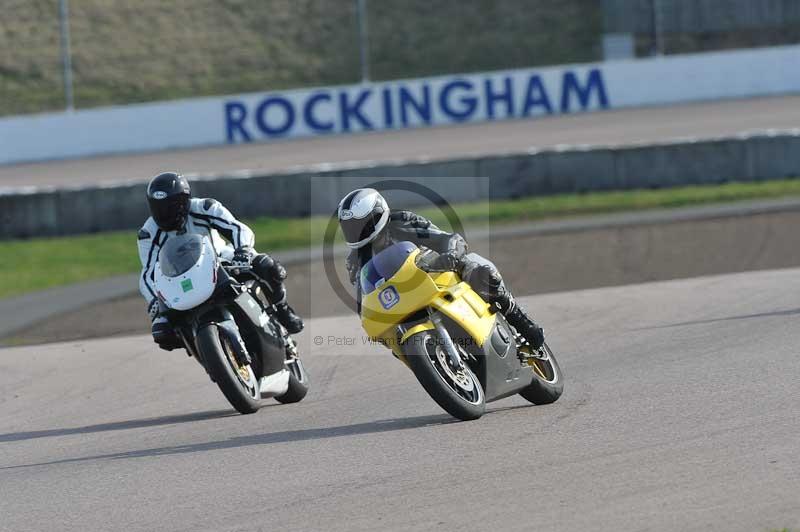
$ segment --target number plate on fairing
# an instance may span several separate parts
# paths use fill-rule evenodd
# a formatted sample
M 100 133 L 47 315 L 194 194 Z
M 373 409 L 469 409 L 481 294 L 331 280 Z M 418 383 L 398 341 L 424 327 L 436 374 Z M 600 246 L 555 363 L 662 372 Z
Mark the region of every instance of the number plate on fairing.
M 396 288 L 391 285 L 381 291 L 378 296 L 380 302 L 383 308 L 387 310 L 395 306 L 399 301 L 400 297 Z

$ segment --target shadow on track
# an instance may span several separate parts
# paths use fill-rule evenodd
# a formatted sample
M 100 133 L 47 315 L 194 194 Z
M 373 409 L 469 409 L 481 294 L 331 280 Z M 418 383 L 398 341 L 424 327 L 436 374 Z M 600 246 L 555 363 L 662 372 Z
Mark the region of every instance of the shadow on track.
M 382 420 L 343 426 L 293 430 L 237 437 L 219 441 L 182 445 L 161 447 L 77 458 L 70 458 L 46 462 L 0 467 L 1 470 L 84 462 L 107 459 L 127 459 L 174 455 L 257 446 L 361 435 L 412 429 L 430 426 L 440 426 L 463 423 L 445 414 Z M 488 415 L 524 408 L 531 408 L 530 404 L 500 408 L 487 412 Z M 225 410 L 225 414 L 236 415 L 229 412 Z
M 190 414 L 169 416 L 105 423 L 80 427 L 56 429 L 0 434 L 0 443 L 22 441 L 42 438 L 123 430 L 159 426 L 173 425 L 183 423 L 187 423 L 240 415 L 234 411 L 229 409 L 200 412 Z
M 633 330 L 648 330 L 672 328 L 685 326 L 709 324 L 730 321 L 744 320 L 753 319 L 784 316 L 789 316 L 800 315 L 800 308 L 794 309 L 761 313 L 731 316 L 718 318 L 680 322 L 671 324 L 645 327 L 638 328 Z
M 237 437 L 225 440 L 131 451 L 78 458 L 70 458 L 56 461 L 5 467 L 0 467 L 0 469 L 13 469 L 37 466 L 52 465 L 106 459 L 126 459 L 191 453 L 284 443 L 378 433 L 454 423 L 459 422 L 446 414 L 432 416 L 423 416 L 410 418 L 383 420 L 344 426 L 294 430 Z

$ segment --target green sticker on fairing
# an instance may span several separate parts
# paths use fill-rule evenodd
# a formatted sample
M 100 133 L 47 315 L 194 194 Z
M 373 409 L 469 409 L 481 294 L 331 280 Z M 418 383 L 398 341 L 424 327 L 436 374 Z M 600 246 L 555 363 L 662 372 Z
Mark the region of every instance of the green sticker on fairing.
M 181 286 L 183 290 L 184 293 L 193 290 L 193 285 L 191 279 L 186 279 L 181 282 Z

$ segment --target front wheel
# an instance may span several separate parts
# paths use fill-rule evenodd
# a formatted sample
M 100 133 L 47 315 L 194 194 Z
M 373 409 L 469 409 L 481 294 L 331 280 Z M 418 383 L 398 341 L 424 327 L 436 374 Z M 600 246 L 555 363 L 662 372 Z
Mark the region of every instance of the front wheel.
M 485 411 L 485 398 L 484 391 L 479 380 L 468 366 L 462 361 L 462 368 L 454 368 L 450 362 L 442 340 L 428 330 L 411 336 L 404 345 L 404 352 L 410 367 L 420 383 L 426 391 L 443 409 L 456 418 L 466 421 L 480 418 Z M 461 350 L 460 345 L 455 348 Z
M 534 351 L 528 348 L 528 352 L 522 351 L 533 374 L 533 381 L 518 394 L 535 405 L 541 405 L 553 403 L 562 395 L 564 386 L 563 379 L 563 374 L 557 361 L 549 346 L 545 343 L 540 350 Z
M 275 397 L 276 401 L 285 404 L 295 403 L 301 401 L 307 394 L 309 387 L 309 379 L 301 360 L 298 358 L 292 358 L 286 362 L 287 369 L 290 373 L 289 384 L 287 391 L 283 395 Z
M 197 345 L 207 366 L 210 375 L 232 406 L 239 412 L 243 414 L 250 414 L 255 412 L 259 409 L 260 391 L 258 381 L 250 365 L 239 365 L 230 342 L 224 335 L 220 335 L 217 325 L 208 325 L 199 330 L 197 334 Z

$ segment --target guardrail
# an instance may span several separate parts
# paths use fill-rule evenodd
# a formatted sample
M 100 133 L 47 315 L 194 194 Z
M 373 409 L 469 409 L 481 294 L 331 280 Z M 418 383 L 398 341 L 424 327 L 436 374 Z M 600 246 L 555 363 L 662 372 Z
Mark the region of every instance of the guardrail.
M 353 188 L 381 179 L 403 179 L 421 183 L 455 202 L 502 199 L 548 194 L 719 183 L 729 181 L 753 181 L 800 176 L 800 134 L 799 130 L 767 131 L 722 138 L 678 140 L 656 144 L 567 146 L 555 149 L 441 160 L 414 160 L 320 165 L 267 174 L 245 172 L 216 176 L 190 176 L 196 196 L 211 196 L 223 202 L 239 217 L 270 216 L 288 217 L 332 213 L 340 197 Z M 142 181 L 121 184 L 70 188 L 10 189 L 0 192 L 0 239 L 76 234 L 138 228 L 148 216 Z M 397 201 L 406 206 L 415 206 L 413 196 L 399 194 Z M 453 186 L 453 178 L 459 178 L 458 186 Z M 426 200 L 417 197 L 417 204 Z

